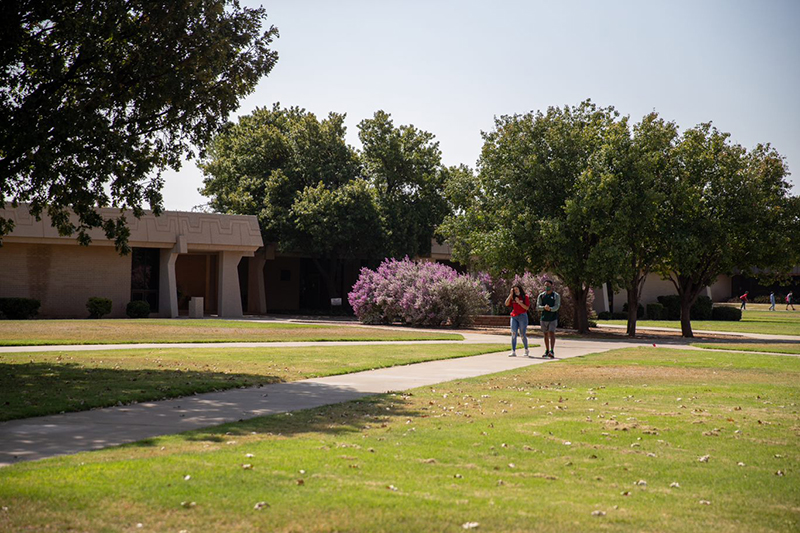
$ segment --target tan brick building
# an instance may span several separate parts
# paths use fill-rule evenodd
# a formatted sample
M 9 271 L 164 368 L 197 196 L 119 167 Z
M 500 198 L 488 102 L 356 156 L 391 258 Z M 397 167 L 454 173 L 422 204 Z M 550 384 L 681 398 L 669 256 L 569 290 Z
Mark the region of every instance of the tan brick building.
M 256 217 L 167 211 L 158 217 L 148 213 L 139 220 L 129 215 L 131 255 L 120 256 L 101 230 L 91 231 L 92 243 L 88 247 L 78 245 L 74 237 L 61 237 L 45 215 L 40 222 L 28 213 L 26 205 L 15 208 L 0 209 L 2 216 L 15 221 L 15 230 L 4 238 L 0 253 L 0 297 L 26 297 L 41 300 L 40 317 L 87 317 L 86 301 L 92 296 L 109 298 L 114 302 L 111 317 L 124 317 L 126 305 L 132 300 L 148 300 L 155 316 L 176 317 L 187 312 L 190 298 L 203 298 L 204 313 L 228 317 L 241 317 L 243 312 L 264 313 L 266 309 L 263 275 L 264 258 L 255 259 L 254 254 L 263 244 Z M 106 217 L 115 217 L 119 211 L 109 209 L 100 211 Z

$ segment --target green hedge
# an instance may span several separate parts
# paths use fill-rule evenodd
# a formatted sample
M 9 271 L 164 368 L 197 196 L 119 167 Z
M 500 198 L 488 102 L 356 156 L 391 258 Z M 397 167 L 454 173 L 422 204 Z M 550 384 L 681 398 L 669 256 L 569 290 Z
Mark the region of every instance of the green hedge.
M 150 306 L 148 302 L 143 300 L 129 302 L 126 307 L 126 313 L 128 317 L 133 318 L 145 318 L 149 317 L 150 313 Z
M 648 320 L 667 320 L 667 315 L 665 307 L 659 303 L 651 303 L 647 305 L 646 313 Z
M 110 314 L 112 309 L 112 300 L 107 298 L 97 297 L 90 297 L 86 303 L 86 307 L 89 312 L 89 318 L 94 319 L 99 319 L 106 315 Z
M 39 300 L 28 298 L 0 298 L 0 317 L 13 320 L 24 320 L 34 318 L 38 313 L 41 303 Z
M 645 311 L 644 307 L 640 304 L 638 305 L 637 314 L 637 318 L 642 318 L 644 315 Z M 623 311 L 627 315 L 628 311 L 628 303 L 626 302 L 623 306 L 622 312 Z M 627 320 L 627 316 L 626 317 Z
M 714 306 L 712 310 L 712 320 L 727 321 L 740 321 L 742 317 L 742 313 L 740 309 L 735 307 L 727 306 Z

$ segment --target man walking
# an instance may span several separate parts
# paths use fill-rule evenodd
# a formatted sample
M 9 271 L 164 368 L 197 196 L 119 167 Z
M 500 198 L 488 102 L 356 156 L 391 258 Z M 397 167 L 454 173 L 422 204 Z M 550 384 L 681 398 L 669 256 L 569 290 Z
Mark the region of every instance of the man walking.
M 738 298 L 742 301 L 741 302 L 740 310 L 746 310 L 746 305 L 748 300 L 748 296 L 749 292 L 747 290 L 746 292 Z
M 771 303 L 769 310 L 771 311 L 775 311 L 776 300 L 775 299 L 775 294 L 773 290 L 770 294 L 770 305 Z
M 541 313 L 540 320 L 541 328 L 543 333 L 546 351 L 543 357 L 546 358 L 554 359 L 555 332 L 557 327 L 558 317 L 558 313 L 561 303 L 561 298 L 559 294 L 553 290 L 553 282 L 550 280 L 545 280 L 545 291 L 539 294 L 537 301 L 537 310 Z
M 786 309 L 788 312 L 790 305 L 793 311 L 795 310 L 794 303 L 793 292 L 790 291 L 787 295 L 786 298 Z

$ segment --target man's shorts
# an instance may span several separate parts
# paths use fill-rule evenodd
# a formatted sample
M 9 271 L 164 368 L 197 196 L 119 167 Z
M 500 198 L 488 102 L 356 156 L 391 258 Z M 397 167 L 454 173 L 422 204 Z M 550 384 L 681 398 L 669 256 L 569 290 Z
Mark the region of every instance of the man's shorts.
M 548 321 L 542 321 L 540 322 L 541 328 L 543 332 L 555 332 L 557 327 L 558 322 L 557 318 L 556 320 Z

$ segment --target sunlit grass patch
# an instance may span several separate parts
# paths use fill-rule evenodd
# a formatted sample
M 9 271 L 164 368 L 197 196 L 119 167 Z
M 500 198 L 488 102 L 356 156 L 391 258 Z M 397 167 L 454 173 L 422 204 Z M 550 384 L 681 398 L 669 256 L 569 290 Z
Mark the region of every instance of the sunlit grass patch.
M 784 311 L 748 310 L 743 312 L 742 321 L 706 321 L 692 320 L 692 329 L 698 331 L 704 330 L 713 331 L 783 335 L 800 335 L 800 312 Z M 659 327 L 675 329 L 681 329 L 680 321 L 644 320 L 637 320 L 637 327 Z M 598 321 L 599 325 L 607 324 L 614 325 L 625 325 L 627 320 L 606 320 Z
M 691 345 L 701 348 L 723 350 L 727 350 L 751 352 L 765 352 L 791 354 L 800 354 L 800 343 L 756 343 L 695 343 Z
M 120 343 L 247 342 L 309 341 L 318 342 L 328 341 L 449 340 L 463 340 L 463 335 L 445 332 L 427 332 L 352 325 L 308 324 L 207 319 L 201 320 L 167 319 L 110 319 L 106 320 L 52 320 L 0 321 L 0 345 L 12 346 L 23 345 L 111 344 Z

